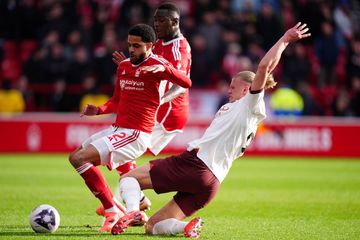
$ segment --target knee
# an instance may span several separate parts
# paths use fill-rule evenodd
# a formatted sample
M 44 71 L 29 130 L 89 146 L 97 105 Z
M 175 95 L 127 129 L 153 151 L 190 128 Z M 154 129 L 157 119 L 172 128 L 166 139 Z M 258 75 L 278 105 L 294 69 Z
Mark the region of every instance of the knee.
M 83 157 L 82 159 L 81 154 L 82 156 L 81 151 L 82 150 L 77 150 L 75 151 L 70 154 L 68 159 L 71 165 L 75 168 L 79 167 L 81 165 Z

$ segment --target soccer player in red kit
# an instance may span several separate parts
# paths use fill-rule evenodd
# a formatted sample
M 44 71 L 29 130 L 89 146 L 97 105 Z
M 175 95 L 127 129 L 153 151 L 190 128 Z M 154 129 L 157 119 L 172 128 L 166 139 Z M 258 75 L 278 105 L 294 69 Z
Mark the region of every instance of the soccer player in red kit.
M 128 35 L 128 45 L 130 58 L 121 62 L 117 70 L 117 80 L 112 98 L 102 106 L 88 105 L 82 110 L 82 115 L 91 116 L 110 113 L 116 113 L 117 115 L 115 122 L 112 126 L 91 136 L 76 150 L 69 157 L 69 161 L 85 181 L 86 185 L 101 202 L 105 210 L 105 220 L 103 226 L 98 230 L 102 232 L 109 232 L 116 221 L 124 214 L 114 202 L 112 193 L 100 171 L 96 166 L 101 165 L 105 165 L 111 170 L 120 166 L 141 156 L 150 146 L 150 139 L 155 123 L 155 114 L 159 107 L 162 97 L 165 80 L 169 80 L 182 87 L 187 88 L 191 87 L 191 81 L 187 75 L 176 69 L 165 59 L 152 53 L 153 42 L 155 41 L 155 34 L 153 29 L 149 26 L 145 24 L 138 24 L 131 28 Z
M 158 39 L 153 46 L 153 53 L 160 55 L 170 62 L 176 68 L 182 71 L 189 76 L 191 65 L 191 49 L 189 44 L 185 37 L 181 34 L 179 24 L 180 16 L 180 12 L 174 3 L 162 3 L 156 10 L 154 16 L 154 27 Z M 152 154 L 156 155 L 174 138 L 177 133 L 182 131 L 187 121 L 189 110 L 189 90 L 184 88 L 167 80 L 165 87 L 165 93 L 163 99 L 163 103 L 160 107 L 157 113 L 155 126 L 151 138 L 151 147 L 148 148 Z M 137 166 L 134 162 L 129 162 L 117 169 L 121 176 Z M 122 53 L 114 52 L 113 57 L 114 62 L 118 64 L 127 57 Z M 140 209 L 146 209 L 150 207 L 151 203 L 144 195 L 140 203 Z M 118 188 L 116 188 L 114 193 L 118 202 L 122 202 Z M 101 216 L 103 212 L 103 207 L 101 206 L 95 211 Z
M 160 55 L 170 62 L 176 68 L 182 71 L 189 76 L 190 75 L 191 61 L 191 49 L 189 44 L 185 37 L 181 34 L 179 26 L 180 12 L 178 8 L 172 3 L 163 3 L 156 9 L 154 16 L 154 28 L 158 38 L 153 47 L 153 53 Z M 157 121 L 152 135 L 150 151 L 155 155 L 156 155 L 175 137 L 176 133 L 181 132 L 185 125 L 189 114 L 189 94 L 188 89 L 183 88 L 178 85 L 174 84 L 169 80 L 166 85 L 165 92 L 166 92 L 163 98 L 163 103 L 158 110 L 156 120 Z M 126 58 L 124 54 L 115 51 L 113 55 L 113 60 L 117 65 Z

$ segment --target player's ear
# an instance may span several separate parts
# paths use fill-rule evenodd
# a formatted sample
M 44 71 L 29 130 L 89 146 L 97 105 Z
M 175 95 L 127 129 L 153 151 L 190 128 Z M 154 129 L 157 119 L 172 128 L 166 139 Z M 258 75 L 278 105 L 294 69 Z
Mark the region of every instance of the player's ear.
M 152 42 L 148 42 L 150 43 L 146 43 L 145 47 L 146 45 L 146 49 L 148 52 L 151 48 L 152 50 L 153 44 Z

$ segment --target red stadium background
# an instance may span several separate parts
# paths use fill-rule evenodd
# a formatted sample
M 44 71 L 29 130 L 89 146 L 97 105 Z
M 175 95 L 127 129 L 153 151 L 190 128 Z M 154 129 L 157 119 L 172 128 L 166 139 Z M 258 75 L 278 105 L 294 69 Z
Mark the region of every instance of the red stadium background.
M 359 145 L 356 140 L 360 133 L 360 122 L 354 119 L 316 118 L 300 118 L 302 119 L 284 120 L 266 120 L 259 128 L 257 134 L 254 140 L 246 151 L 246 155 L 260 155 L 325 156 L 360 157 L 360 150 Z M 85 138 L 98 131 L 109 126 L 113 120 L 113 116 L 89 118 L 80 118 L 78 114 L 27 114 L 9 118 L 2 118 L 0 121 L 0 131 L 2 136 L 0 139 L 0 152 L 70 152 L 80 145 Z M 207 117 L 191 117 L 183 133 L 177 135 L 175 139 L 164 149 L 163 153 L 171 153 L 183 151 L 186 147 L 186 143 L 191 140 L 200 137 L 210 122 L 211 118 Z

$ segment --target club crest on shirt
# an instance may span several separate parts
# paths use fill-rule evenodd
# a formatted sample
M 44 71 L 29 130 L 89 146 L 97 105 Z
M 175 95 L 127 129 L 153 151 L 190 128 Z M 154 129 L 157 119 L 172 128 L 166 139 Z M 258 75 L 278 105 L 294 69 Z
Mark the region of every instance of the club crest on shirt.
M 135 77 L 139 77 L 141 70 L 141 68 L 138 68 L 135 73 Z
M 226 105 L 223 105 L 218 111 L 216 115 L 219 116 L 226 112 L 230 109 L 230 107 Z

